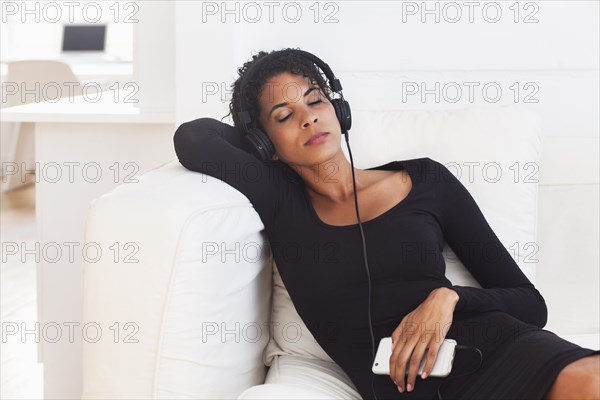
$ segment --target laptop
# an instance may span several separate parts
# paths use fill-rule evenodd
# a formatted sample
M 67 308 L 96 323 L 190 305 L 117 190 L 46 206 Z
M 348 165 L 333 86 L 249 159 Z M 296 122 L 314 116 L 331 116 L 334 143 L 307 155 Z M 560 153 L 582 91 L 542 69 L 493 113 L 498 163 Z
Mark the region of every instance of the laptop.
M 61 59 L 100 61 L 106 61 L 111 60 L 115 57 L 106 54 L 105 49 L 107 25 L 101 24 L 85 24 L 81 25 L 73 24 L 69 24 L 63 26 L 63 33 L 61 55 Z
M 88 25 L 64 25 L 62 47 L 62 52 L 105 52 L 106 25 L 92 24 Z

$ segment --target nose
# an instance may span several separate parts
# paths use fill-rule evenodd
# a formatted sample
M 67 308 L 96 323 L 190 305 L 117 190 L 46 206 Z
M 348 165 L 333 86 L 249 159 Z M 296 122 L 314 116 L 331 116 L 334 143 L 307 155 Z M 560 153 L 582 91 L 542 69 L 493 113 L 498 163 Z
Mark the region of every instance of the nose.
M 314 124 L 319 121 L 319 116 L 314 111 L 309 109 L 304 118 L 303 119 L 303 123 L 302 125 L 304 129 L 312 124 L 310 123 Z

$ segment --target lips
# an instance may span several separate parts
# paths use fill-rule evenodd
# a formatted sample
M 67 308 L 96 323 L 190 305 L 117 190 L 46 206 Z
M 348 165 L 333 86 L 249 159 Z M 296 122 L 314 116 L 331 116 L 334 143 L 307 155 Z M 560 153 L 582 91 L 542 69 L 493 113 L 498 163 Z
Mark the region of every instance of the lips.
M 318 141 L 320 138 L 330 133 L 328 132 L 320 132 L 311 136 L 309 140 L 305 143 L 305 145 L 309 145 L 314 143 Z

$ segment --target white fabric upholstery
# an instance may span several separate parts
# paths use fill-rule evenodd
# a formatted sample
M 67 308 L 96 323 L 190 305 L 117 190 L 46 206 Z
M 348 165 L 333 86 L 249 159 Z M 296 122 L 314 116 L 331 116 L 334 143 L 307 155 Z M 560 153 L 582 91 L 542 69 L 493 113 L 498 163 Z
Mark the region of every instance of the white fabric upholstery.
M 362 399 L 353 384 L 344 371 L 332 361 L 326 361 L 296 356 L 285 355 L 274 357 L 264 384 L 252 387 L 241 394 L 237 399 L 280 399 L 284 398 L 307 399 Z
M 279 273 L 276 263 L 273 261 L 273 286 L 271 338 L 265 351 L 263 361 L 269 367 L 277 355 L 286 355 L 299 356 L 307 359 L 316 360 L 333 361 L 316 341 L 298 314 L 292 302 Z
M 515 106 L 490 106 L 455 110 L 431 111 L 353 111 L 353 125 L 350 140 L 356 167 L 361 168 L 385 163 L 391 160 L 428 157 L 442 163 L 464 184 L 476 201 L 493 230 L 531 281 L 535 283 L 535 247 L 537 236 L 537 200 L 541 143 L 541 121 L 537 115 Z M 477 283 L 464 268 L 455 268 L 455 264 L 462 265 L 447 246 L 444 251 L 449 279 L 457 285 L 458 280 L 479 287 Z M 373 142 L 372 132 L 377 132 L 376 142 Z M 502 174 L 496 179 L 496 171 Z M 342 147 L 346 150 L 345 142 Z
M 84 321 L 97 321 L 102 326 L 131 321 L 139 326 L 135 336 L 140 343 L 115 343 L 110 340 L 83 344 L 83 398 L 299 398 L 355 398 L 355 390 L 348 378 L 318 345 L 295 311 L 266 246 L 262 222 L 244 195 L 217 179 L 187 170 L 175 160 L 140 177 L 139 183 L 120 186 L 91 203 L 86 230 L 86 240 L 100 243 L 105 249 L 115 242 L 136 244 L 138 263 L 114 262 L 110 256 L 84 266 Z M 429 157 L 451 168 L 454 162 L 463 169 L 460 179 L 476 200 L 489 223 L 525 273 L 534 281 L 535 264 L 526 262 L 527 244 L 536 244 L 537 182 L 528 182 L 524 179 L 540 162 L 540 128 L 538 118 L 515 107 L 504 106 L 450 111 L 354 111 L 350 141 L 356 168 L 366 168 L 395 160 Z M 479 286 L 446 246 L 447 275 L 454 284 Z M 504 176 L 495 184 L 481 177 L 481 164 L 473 181 L 465 174 L 467 162 L 497 163 Z M 299 341 L 294 339 L 297 326 L 303 331 Z M 519 171 L 516 184 L 512 173 Z
M 90 207 L 86 230 L 86 242 L 97 242 L 103 250 L 118 242 L 122 250 L 127 242 L 132 244 L 116 263 L 108 256 L 84 265 L 83 282 L 84 290 L 83 318 L 105 327 L 120 322 L 120 333 L 128 333 L 137 343 L 113 342 L 108 331 L 105 339 L 95 343 L 85 343 L 83 347 L 83 398 L 234 398 L 248 387 L 264 382 L 266 369 L 262 361 L 262 352 L 269 338 L 268 323 L 270 317 L 271 269 L 267 269 L 262 222 L 246 198 L 233 188 L 213 178 L 189 171 L 175 161 L 142 175 L 137 183 L 123 185 L 95 200 Z M 239 257 L 240 252 L 225 252 L 237 247 L 247 249 L 247 256 Z M 127 262 L 125 254 L 129 255 L 139 262 Z M 128 322 L 133 323 L 128 329 L 123 326 Z

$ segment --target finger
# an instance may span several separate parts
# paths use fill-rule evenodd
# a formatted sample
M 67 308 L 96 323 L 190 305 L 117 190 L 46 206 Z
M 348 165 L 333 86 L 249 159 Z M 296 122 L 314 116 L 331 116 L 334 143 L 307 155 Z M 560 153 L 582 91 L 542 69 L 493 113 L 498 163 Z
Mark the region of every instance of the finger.
M 399 355 L 402 350 L 402 345 L 396 345 L 396 346 L 392 348 L 392 353 L 389 360 L 389 365 L 390 377 L 395 384 L 398 385 L 398 376 L 396 372 L 396 365 Z
M 398 378 L 395 367 L 398 356 L 402 350 L 402 344 L 392 345 L 392 352 L 389 360 L 389 364 L 390 378 L 396 383 Z
M 392 348 L 396 348 L 395 347 L 400 340 L 400 338 L 402 334 L 402 323 L 399 324 L 399 325 L 394 331 L 391 336 L 392 342 Z
M 390 377 L 395 383 L 397 378 L 395 371 L 395 362 L 405 342 L 406 341 L 399 340 L 402 334 L 403 326 L 402 321 L 391 335 L 392 341 L 392 353 L 389 360 L 390 364 L 390 368 L 389 369 L 390 373 Z
M 441 347 L 441 344 L 436 342 L 437 341 L 433 341 L 429 344 L 429 348 L 427 352 L 427 356 L 425 365 L 423 370 L 423 374 L 420 376 L 424 379 L 429 376 L 432 370 L 439 351 L 439 347 Z
M 402 391 L 406 390 L 405 383 L 405 377 L 407 365 L 409 360 L 411 356 L 416 343 L 412 341 L 401 344 L 401 348 L 397 347 L 394 351 L 392 357 L 393 357 L 392 364 L 390 371 L 394 370 L 394 380 L 396 384 Z
M 425 353 L 425 350 L 428 344 L 425 342 L 419 341 L 416 346 L 409 361 L 408 374 L 406 380 L 406 388 L 409 393 L 415 388 L 416 377 L 418 373 L 421 362 Z

